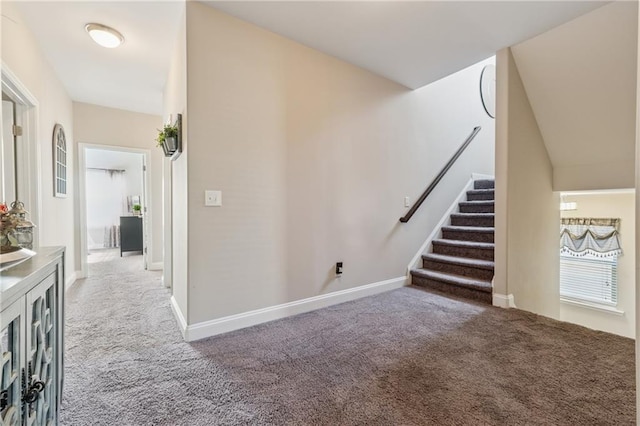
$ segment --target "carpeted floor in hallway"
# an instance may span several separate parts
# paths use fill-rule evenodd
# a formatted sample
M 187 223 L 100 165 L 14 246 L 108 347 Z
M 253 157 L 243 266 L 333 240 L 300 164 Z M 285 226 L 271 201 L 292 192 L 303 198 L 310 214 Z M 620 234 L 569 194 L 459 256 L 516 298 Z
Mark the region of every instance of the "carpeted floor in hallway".
M 137 255 L 91 265 L 91 277 L 76 283 L 67 294 L 66 369 L 61 425 L 494 425 L 630 425 L 635 423 L 635 390 L 634 341 L 513 310 L 504 310 L 450 298 L 410 287 L 235 332 L 190 344 L 183 342 L 170 308 L 168 291 L 161 286 L 161 273 L 140 271 Z

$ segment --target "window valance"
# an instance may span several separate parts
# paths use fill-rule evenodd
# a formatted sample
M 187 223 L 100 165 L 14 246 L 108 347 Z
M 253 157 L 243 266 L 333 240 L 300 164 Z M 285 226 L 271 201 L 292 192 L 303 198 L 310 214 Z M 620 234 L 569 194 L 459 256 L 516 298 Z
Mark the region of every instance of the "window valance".
M 619 242 L 619 235 L 620 219 L 616 218 L 562 218 L 561 222 L 560 245 L 561 253 L 563 254 L 580 257 L 588 254 L 600 257 L 613 257 L 623 254 Z

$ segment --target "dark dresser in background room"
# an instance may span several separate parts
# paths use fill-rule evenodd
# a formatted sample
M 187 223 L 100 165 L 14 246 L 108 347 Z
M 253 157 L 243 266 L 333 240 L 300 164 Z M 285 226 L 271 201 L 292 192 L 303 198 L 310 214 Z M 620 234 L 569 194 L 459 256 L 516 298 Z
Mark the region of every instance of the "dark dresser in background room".
M 138 216 L 120 216 L 120 256 L 123 252 L 138 251 L 143 252 L 143 236 L 142 217 Z

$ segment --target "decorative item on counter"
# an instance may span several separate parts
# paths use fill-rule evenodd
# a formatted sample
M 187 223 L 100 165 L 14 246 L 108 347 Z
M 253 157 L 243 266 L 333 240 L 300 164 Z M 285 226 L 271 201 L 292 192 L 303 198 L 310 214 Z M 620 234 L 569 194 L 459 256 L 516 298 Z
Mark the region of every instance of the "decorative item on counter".
M 17 246 L 22 248 L 33 249 L 33 229 L 35 225 L 25 217 L 29 213 L 24 208 L 24 203 L 16 200 L 11 205 L 11 210 L 1 215 L 2 223 L 2 236 L 6 236 L 6 241 L 3 240 L 1 245 Z
M 17 246 L 17 238 L 15 234 L 16 230 L 17 219 L 9 214 L 9 210 L 5 203 L 0 203 L 0 247 L 2 248 L 2 252 L 6 252 L 8 247 Z
M 141 216 L 141 205 L 139 204 L 134 204 L 132 208 L 135 216 Z

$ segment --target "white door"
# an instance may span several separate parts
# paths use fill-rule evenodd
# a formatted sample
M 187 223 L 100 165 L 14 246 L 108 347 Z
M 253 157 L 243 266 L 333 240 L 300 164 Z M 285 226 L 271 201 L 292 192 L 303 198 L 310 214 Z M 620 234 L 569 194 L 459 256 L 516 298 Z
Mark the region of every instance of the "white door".
M 148 202 L 148 187 L 147 171 L 146 156 L 142 154 L 142 170 L 143 168 L 142 177 L 143 181 L 142 184 L 143 188 L 142 195 L 143 193 L 142 207 L 143 229 L 143 259 L 144 269 L 147 270 L 149 265 L 149 259 L 148 255 L 150 248 L 148 246 L 150 229 L 149 228 L 149 210 L 150 206 Z

